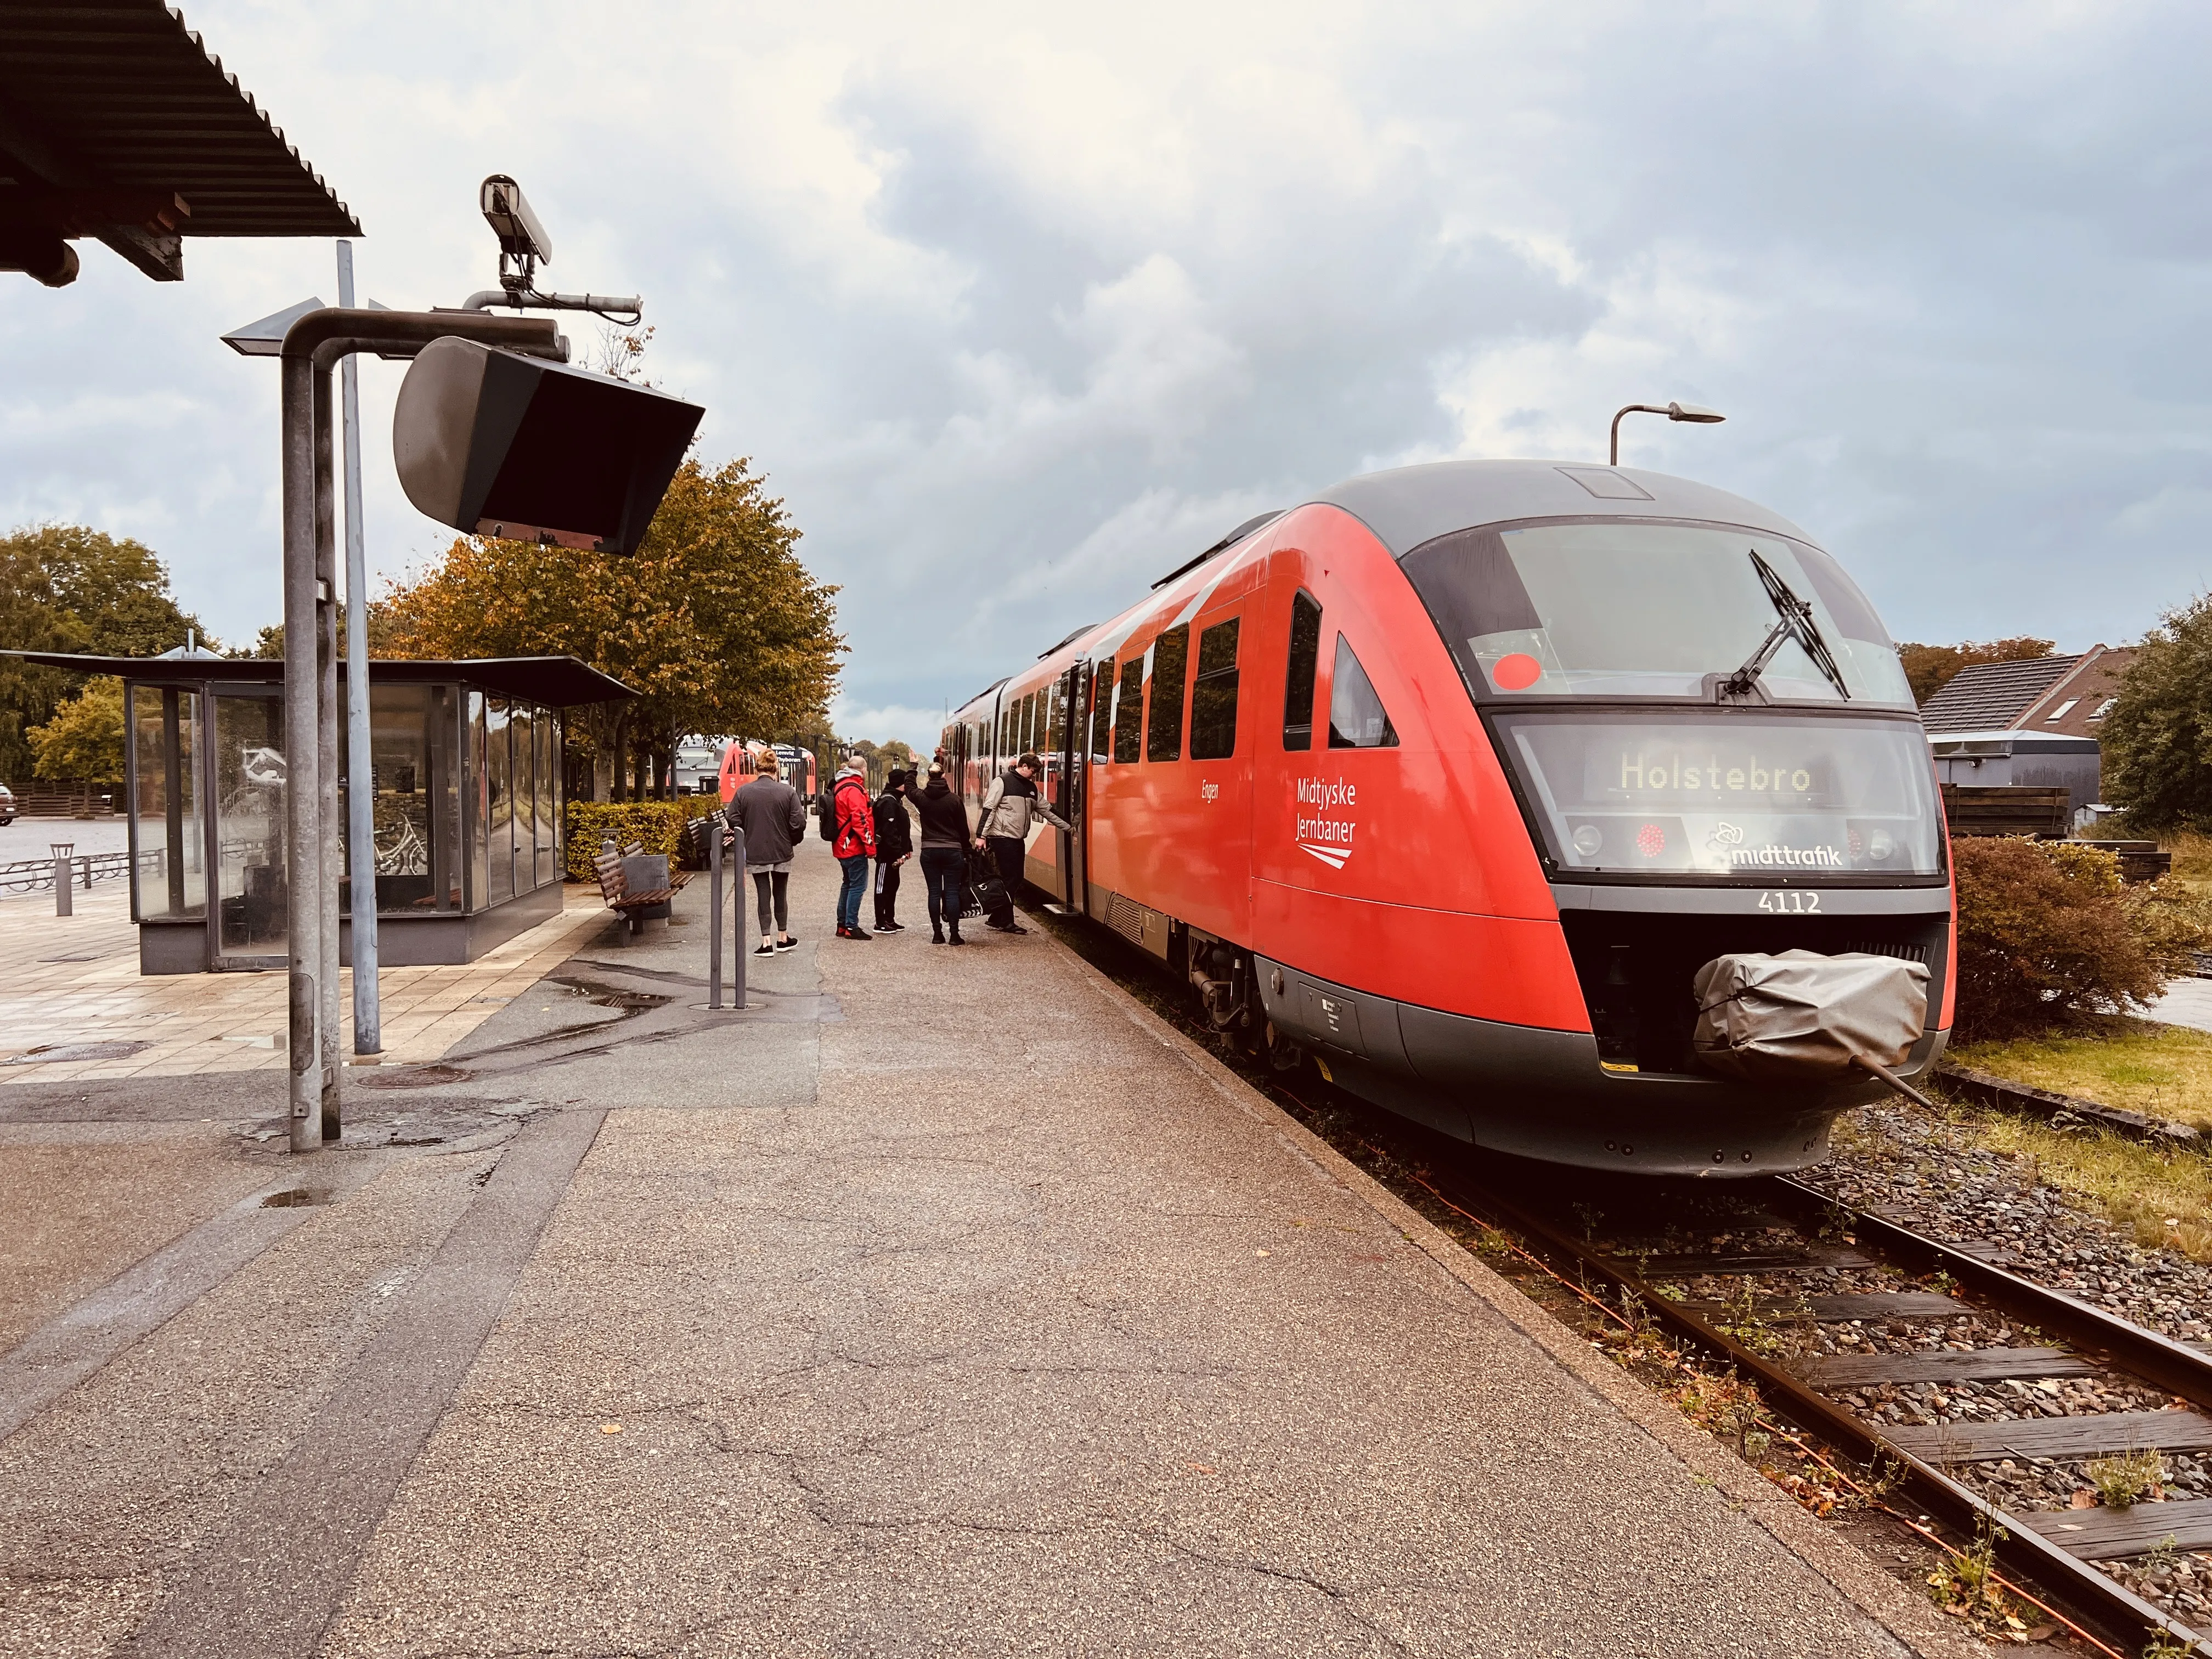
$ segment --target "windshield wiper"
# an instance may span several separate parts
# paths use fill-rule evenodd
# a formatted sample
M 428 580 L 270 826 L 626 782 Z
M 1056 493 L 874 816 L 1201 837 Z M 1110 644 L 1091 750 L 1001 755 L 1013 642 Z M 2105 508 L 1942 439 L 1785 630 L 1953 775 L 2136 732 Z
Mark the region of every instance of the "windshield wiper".
M 1778 620 L 1753 655 L 1717 688 L 1724 698 L 1749 698 L 1769 661 L 1784 641 L 1793 638 L 1845 701 L 1850 697 L 1845 681 L 1815 622 L 1811 604 L 1800 599 L 1754 549 L 1748 555 L 1778 614 Z

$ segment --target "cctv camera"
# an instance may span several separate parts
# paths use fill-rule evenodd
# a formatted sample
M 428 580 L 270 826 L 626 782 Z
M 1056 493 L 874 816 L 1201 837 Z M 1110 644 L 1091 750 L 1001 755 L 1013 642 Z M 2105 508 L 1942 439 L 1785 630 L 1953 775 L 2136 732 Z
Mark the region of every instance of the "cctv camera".
M 525 262 L 551 263 L 550 239 L 527 204 L 516 181 L 506 175 L 493 175 L 484 179 L 480 188 L 480 208 L 486 220 L 499 238 L 502 256 Z

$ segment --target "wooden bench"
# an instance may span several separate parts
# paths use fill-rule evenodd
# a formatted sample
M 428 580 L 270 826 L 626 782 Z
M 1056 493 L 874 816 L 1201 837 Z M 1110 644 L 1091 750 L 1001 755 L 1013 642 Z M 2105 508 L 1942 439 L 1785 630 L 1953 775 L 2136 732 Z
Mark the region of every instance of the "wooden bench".
M 642 855 L 639 850 L 603 854 L 592 861 L 607 908 L 623 916 L 633 935 L 641 929 L 642 919 L 640 913 L 654 906 L 670 903 L 675 892 L 689 882 L 691 872 L 672 871 L 668 885 L 635 892 L 629 890 L 623 867 L 624 857 Z

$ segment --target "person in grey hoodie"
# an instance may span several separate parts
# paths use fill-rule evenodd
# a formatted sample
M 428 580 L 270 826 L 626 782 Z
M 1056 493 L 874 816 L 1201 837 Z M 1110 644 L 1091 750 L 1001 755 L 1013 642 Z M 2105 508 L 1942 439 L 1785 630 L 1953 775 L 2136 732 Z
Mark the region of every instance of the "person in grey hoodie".
M 980 851 L 988 848 L 1011 896 L 1018 891 L 1024 877 L 1027 837 L 1034 823 L 1041 820 L 1063 830 L 1073 827 L 1045 802 L 1035 781 L 1044 770 L 1041 759 L 1033 753 L 1023 753 L 1000 777 L 992 782 L 982 804 L 982 813 L 975 843 Z M 989 918 L 986 925 L 999 933 L 1023 933 L 1028 931 L 1013 920 L 1011 907 L 1005 919 Z
M 771 750 L 755 756 L 756 777 L 733 794 L 729 811 L 744 843 L 745 868 L 755 883 L 762 941 L 754 954 L 762 957 L 792 949 L 797 941 L 788 930 L 787 881 L 797 841 L 803 836 L 807 819 L 797 791 L 779 776 L 777 759 Z

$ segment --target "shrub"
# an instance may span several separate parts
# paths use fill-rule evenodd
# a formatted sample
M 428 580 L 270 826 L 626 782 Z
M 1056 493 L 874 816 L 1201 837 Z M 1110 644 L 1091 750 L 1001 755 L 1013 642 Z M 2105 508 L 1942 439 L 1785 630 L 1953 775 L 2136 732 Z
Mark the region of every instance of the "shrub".
M 1959 902 L 1957 1034 L 1961 1042 L 2008 1038 L 2080 1021 L 2091 1013 L 2123 1012 L 2158 996 L 2167 979 L 2185 970 L 2204 933 L 2197 903 L 2182 896 L 2123 884 L 2116 855 L 2078 842 L 2039 842 L 2017 838 L 1960 838 L 1952 842 Z
M 581 881 L 594 878 L 592 861 L 599 854 L 603 838 L 611 834 L 619 844 L 638 842 L 646 854 L 664 854 L 675 860 L 684 825 L 692 819 L 709 814 L 721 805 L 717 793 L 681 796 L 671 800 L 615 803 L 571 801 L 567 811 L 567 867 L 569 877 Z

